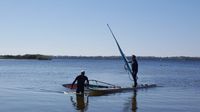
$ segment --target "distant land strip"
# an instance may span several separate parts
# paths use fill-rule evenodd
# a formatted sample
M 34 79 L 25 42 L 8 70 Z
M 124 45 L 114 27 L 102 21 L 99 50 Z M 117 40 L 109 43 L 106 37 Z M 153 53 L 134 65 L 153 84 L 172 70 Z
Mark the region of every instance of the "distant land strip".
M 54 56 L 50 55 L 34 54 L 26 54 L 24 55 L 0 55 L 0 59 L 27 59 L 44 60 L 61 59 L 121 59 L 121 56 Z M 181 56 L 167 57 L 163 57 L 147 56 L 138 56 L 137 59 L 140 60 L 140 59 L 145 60 L 200 60 L 200 57 L 193 57 Z M 127 56 L 127 57 L 130 61 L 131 57 L 131 56 Z
M 199 60 L 200 62 L 200 57 L 194 57 L 180 56 L 168 57 L 164 57 L 148 56 L 137 56 L 137 59 L 140 60 Z M 108 60 L 112 59 L 114 60 L 117 59 L 122 59 L 122 57 L 120 56 L 54 56 L 51 58 L 56 59 L 110 59 Z M 130 60 L 131 60 L 131 56 L 127 56 L 127 59 Z
M 26 54 L 24 55 L 0 55 L 0 59 L 30 59 L 43 60 L 51 60 L 52 58 L 52 56 L 37 54 Z

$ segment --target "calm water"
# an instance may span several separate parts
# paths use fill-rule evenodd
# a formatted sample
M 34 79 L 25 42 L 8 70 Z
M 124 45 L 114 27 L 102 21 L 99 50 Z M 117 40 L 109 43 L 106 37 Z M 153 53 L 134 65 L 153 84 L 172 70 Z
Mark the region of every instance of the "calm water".
M 56 59 L 49 61 L 27 60 L 0 60 L 0 112 L 74 112 L 78 111 L 97 112 L 163 112 L 179 112 L 177 111 L 186 112 L 200 112 L 200 61 L 169 60 L 139 60 L 139 83 L 154 83 L 163 87 L 139 90 L 136 92 L 132 91 L 128 92 L 119 93 L 96 97 L 86 97 L 82 99 L 73 94 L 64 94 L 63 91 L 70 91 L 62 86 L 62 84 L 67 83 L 71 83 L 81 70 L 85 70 L 89 79 L 96 79 L 122 86 L 130 86 L 132 82 L 123 67 L 123 62 L 120 60 L 109 60 L 63 59 Z

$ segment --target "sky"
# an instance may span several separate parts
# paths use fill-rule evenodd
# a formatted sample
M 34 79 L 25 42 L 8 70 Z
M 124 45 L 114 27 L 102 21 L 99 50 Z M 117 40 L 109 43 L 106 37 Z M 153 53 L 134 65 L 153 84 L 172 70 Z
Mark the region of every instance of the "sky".
M 4 55 L 8 54 L 13 55 L 34 54 L 57 55 L 84 56 L 119 56 L 120 54 L 113 38 L 106 24 L 109 24 L 117 39 L 122 49 L 127 56 L 134 54 L 137 56 L 157 56 L 161 57 L 176 56 L 183 56 L 200 57 L 200 0 L 0 0 L 0 55 Z

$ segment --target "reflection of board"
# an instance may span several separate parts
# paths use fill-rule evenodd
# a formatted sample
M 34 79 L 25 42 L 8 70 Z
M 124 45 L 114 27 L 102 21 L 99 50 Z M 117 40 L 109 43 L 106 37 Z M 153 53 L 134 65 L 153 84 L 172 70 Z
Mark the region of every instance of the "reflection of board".
M 158 86 L 155 84 L 143 84 L 145 85 L 141 84 L 143 85 L 138 85 L 137 87 L 133 87 L 119 88 L 90 88 L 90 90 L 89 95 L 92 96 L 99 96 L 107 94 L 115 93 L 119 92 L 128 91 L 142 89 L 144 89 L 156 87 Z
M 84 94 L 78 93 L 77 93 L 74 91 L 64 91 L 64 94 L 74 94 L 82 96 Z M 85 92 L 84 95 L 87 95 L 88 93 L 89 92 Z

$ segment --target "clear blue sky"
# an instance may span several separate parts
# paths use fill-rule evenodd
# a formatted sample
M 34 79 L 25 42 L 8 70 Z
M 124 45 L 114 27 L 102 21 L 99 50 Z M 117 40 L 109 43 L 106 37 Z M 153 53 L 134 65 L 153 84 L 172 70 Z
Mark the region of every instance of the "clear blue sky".
M 141 56 L 200 56 L 200 0 L 0 0 L 0 54 L 41 54 L 56 55 L 95 56 L 99 55 L 101 56 L 120 55 L 116 45 L 106 25 L 108 23 L 111 27 L 123 50 L 126 55 L 135 54 Z

